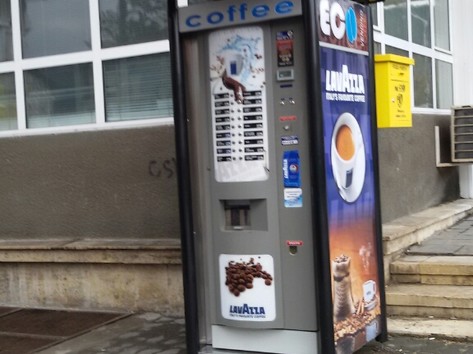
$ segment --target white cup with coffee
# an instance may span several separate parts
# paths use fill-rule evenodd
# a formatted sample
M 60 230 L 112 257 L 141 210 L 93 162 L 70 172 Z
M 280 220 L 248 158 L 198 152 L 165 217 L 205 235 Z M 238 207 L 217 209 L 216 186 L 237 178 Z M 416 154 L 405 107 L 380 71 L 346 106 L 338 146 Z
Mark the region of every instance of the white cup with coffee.
M 365 302 L 365 303 L 369 303 L 373 301 L 375 299 L 377 287 L 376 286 L 376 282 L 372 280 L 369 280 L 364 283 L 363 284 L 363 298 Z
M 354 116 L 349 113 L 343 113 L 338 119 L 335 125 L 332 137 L 332 157 L 333 159 L 332 164 L 336 165 L 338 183 L 341 188 L 347 189 L 351 187 L 354 181 L 354 174 L 356 166 L 358 154 L 363 145 L 361 133 L 359 126 Z
M 335 152 L 337 159 L 336 163 L 338 164 L 339 168 L 339 182 L 344 189 L 348 188 L 352 185 L 353 181 L 353 173 L 356 160 L 356 145 L 354 139 L 353 132 L 347 124 L 340 124 L 338 128 L 334 135 L 335 141 Z

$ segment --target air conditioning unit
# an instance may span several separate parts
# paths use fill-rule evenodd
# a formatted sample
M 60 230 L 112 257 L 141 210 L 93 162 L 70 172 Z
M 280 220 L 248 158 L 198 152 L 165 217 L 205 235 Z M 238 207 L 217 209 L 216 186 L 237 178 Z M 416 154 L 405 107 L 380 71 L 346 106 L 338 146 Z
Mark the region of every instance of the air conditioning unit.
M 473 162 L 473 106 L 452 107 L 451 126 L 452 162 Z

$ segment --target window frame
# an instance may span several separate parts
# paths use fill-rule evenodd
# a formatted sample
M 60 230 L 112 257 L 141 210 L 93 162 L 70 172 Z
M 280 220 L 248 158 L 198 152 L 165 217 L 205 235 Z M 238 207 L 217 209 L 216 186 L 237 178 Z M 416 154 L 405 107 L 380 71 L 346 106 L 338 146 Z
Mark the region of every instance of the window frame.
M 0 73 L 13 73 L 15 77 L 17 114 L 17 130 L 0 131 L 0 136 L 33 135 L 64 132 L 113 129 L 134 127 L 168 125 L 173 124 L 173 116 L 139 120 L 106 122 L 103 74 L 103 61 L 163 53 L 169 53 L 170 47 L 168 39 L 101 49 L 100 17 L 99 0 L 88 0 L 91 31 L 91 50 L 87 51 L 24 59 L 22 57 L 20 6 L 19 0 L 10 0 L 12 27 L 13 61 L 0 62 Z M 24 82 L 24 71 L 35 69 L 78 64 L 92 63 L 94 88 L 95 112 L 96 119 L 95 123 L 71 126 L 39 128 L 27 128 Z M 378 42 L 381 46 L 382 53 L 385 53 L 385 46 L 388 45 L 408 51 L 410 58 L 415 53 L 432 58 L 432 87 L 436 88 L 436 61 L 441 60 L 454 65 L 453 61 L 454 43 L 452 36 L 452 21 L 451 0 L 448 4 L 449 35 L 450 51 L 435 46 L 435 20 L 433 4 L 430 2 L 431 30 L 432 47 L 428 48 L 412 43 L 411 0 L 407 0 L 408 42 L 384 33 L 384 2 L 376 3 L 377 9 L 377 25 L 373 26 L 374 41 Z M 437 104 L 436 89 L 433 89 L 433 100 L 434 108 L 413 107 L 413 113 L 442 114 L 450 113 L 450 110 L 435 108 Z M 184 6 L 188 4 L 187 0 L 178 0 L 178 6 Z M 412 87 L 411 98 L 414 103 L 414 87 Z M 413 82 L 413 71 L 411 67 L 411 82 Z
M 103 74 L 103 61 L 109 60 L 143 56 L 152 54 L 169 53 L 170 49 L 169 40 L 161 40 L 136 44 L 126 45 L 101 49 L 99 0 L 88 0 L 91 31 L 91 50 L 78 52 L 23 59 L 22 54 L 20 4 L 19 0 L 10 0 L 12 21 L 13 61 L 0 62 L 0 73 L 14 73 L 16 90 L 17 120 L 18 129 L 12 130 L 0 131 L 0 137 L 9 136 L 37 135 L 54 133 L 113 129 L 147 126 L 173 125 L 173 116 L 139 120 L 108 122 L 106 120 Z M 79 64 L 92 63 L 94 89 L 95 111 L 96 119 L 95 123 L 57 127 L 27 128 L 24 80 L 24 71 L 36 69 Z
M 452 20 L 451 1 L 448 1 L 448 10 L 449 32 L 450 50 L 443 49 L 435 46 L 435 25 L 434 10 L 432 0 L 430 0 L 430 10 L 431 24 L 430 28 L 431 36 L 431 47 L 429 48 L 412 42 L 412 29 L 411 6 L 411 0 L 406 0 L 407 4 L 408 36 L 408 41 L 403 40 L 385 33 L 384 28 L 384 3 L 380 2 L 376 4 L 377 8 L 378 22 L 378 26 L 373 26 L 373 39 L 380 44 L 382 53 L 386 53 L 385 49 L 386 45 L 398 48 L 408 52 L 411 59 L 414 53 L 422 55 L 431 58 L 431 63 L 433 95 L 433 108 L 418 107 L 412 106 L 412 113 L 423 114 L 436 114 L 441 115 L 450 114 L 450 109 L 446 109 L 438 108 L 436 86 L 437 82 L 435 62 L 439 60 L 452 64 L 452 73 L 453 71 L 454 62 L 453 58 L 454 46 L 452 38 Z M 413 67 L 410 68 L 411 90 L 411 100 L 414 106 L 414 86 Z M 454 88 L 452 85 L 452 97 L 454 97 L 453 92 Z

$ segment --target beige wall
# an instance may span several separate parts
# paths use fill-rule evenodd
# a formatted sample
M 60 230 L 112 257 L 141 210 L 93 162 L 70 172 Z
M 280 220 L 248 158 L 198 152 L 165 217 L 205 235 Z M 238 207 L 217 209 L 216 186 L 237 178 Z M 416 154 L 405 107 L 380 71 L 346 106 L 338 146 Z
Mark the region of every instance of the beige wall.
M 179 238 L 175 155 L 174 144 L 174 131 L 172 126 L 150 128 L 84 132 L 66 134 L 16 137 L 0 139 L 0 239 L 37 238 L 102 238 L 106 239 L 125 238 Z

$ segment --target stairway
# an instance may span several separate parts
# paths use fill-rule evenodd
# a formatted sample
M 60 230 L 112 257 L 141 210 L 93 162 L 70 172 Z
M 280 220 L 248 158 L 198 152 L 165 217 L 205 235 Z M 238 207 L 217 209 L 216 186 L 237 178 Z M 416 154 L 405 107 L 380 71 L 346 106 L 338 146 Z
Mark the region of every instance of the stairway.
M 390 267 L 391 273 L 391 282 L 386 289 L 387 312 L 389 316 L 408 316 L 451 319 L 473 319 L 473 257 L 457 255 L 427 255 L 407 255 L 392 263 Z M 425 244 L 429 243 L 428 239 Z
M 383 244 L 386 286 L 386 297 L 388 321 L 388 332 L 392 335 L 403 335 L 433 338 L 443 338 L 464 341 L 473 341 L 473 281 L 473 199 L 462 199 L 448 203 L 397 219 L 383 225 Z

